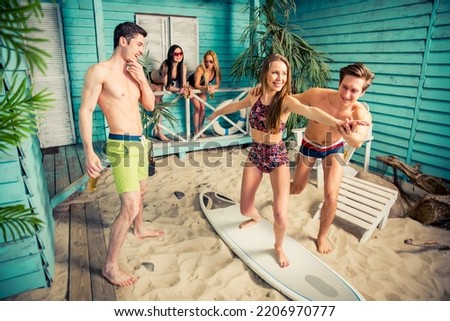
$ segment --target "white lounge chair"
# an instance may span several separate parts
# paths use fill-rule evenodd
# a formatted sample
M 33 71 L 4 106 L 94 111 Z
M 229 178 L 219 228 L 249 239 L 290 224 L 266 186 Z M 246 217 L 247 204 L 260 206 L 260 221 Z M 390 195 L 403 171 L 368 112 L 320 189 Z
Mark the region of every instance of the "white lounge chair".
M 344 176 L 339 191 L 337 208 L 336 213 L 336 217 L 343 219 L 356 225 L 365 231 L 359 241 L 361 243 L 368 240 L 377 227 L 382 230 L 385 227 L 389 214 L 391 208 L 397 199 L 398 191 L 351 176 Z M 315 220 L 319 219 L 321 212 L 322 202 L 319 207 L 313 218 Z

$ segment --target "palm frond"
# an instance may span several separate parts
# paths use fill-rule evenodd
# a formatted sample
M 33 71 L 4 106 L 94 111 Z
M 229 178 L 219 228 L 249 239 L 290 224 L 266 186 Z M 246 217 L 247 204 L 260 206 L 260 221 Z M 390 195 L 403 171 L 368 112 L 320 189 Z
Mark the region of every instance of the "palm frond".
M 154 110 L 150 112 L 141 107 L 142 115 L 142 120 L 146 129 L 156 126 L 162 118 L 168 121 L 172 128 L 175 128 L 176 125 L 178 125 L 178 120 L 168 108 L 175 106 L 175 104 L 170 102 L 160 102 L 155 108 Z M 149 79 L 150 75 L 150 70 L 147 70 L 147 66 L 153 63 L 158 62 L 149 57 L 149 53 L 147 52 L 139 59 L 139 63 L 143 66 L 144 72 Z
M 163 119 L 167 120 L 172 127 L 173 129 L 178 124 L 178 120 L 168 108 L 175 106 L 175 104 L 170 102 L 162 102 L 157 105 L 153 111 L 149 112 L 144 110 L 145 112 L 145 117 L 148 122 L 148 125 L 154 126 L 158 124 L 159 123 L 161 119 Z
M 237 82 L 247 77 L 256 82 L 259 80 L 259 75 L 262 62 L 267 55 L 273 53 L 281 54 L 287 58 L 291 66 L 293 93 L 301 92 L 311 87 L 325 87 L 332 78 L 327 63 L 332 60 L 324 53 L 317 50 L 307 43 L 300 35 L 301 27 L 290 23 L 290 18 L 296 10 L 295 0 L 260 0 L 260 6 L 254 9 L 254 19 L 243 31 L 239 42 L 247 46 L 237 58 L 231 68 L 231 74 Z M 292 129 L 305 124 L 306 120 L 302 116 L 293 115 L 288 119 L 287 129 L 288 139 L 293 138 Z M 251 9 L 248 4 L 247 10 Z
M 38 217 L 33 208 L 27 208 L 23 205 L 18 205 L 14 206 L 0 207 L 0 229 L 2 233 L 3 239 L 7 240 L 9 234 L 13 240 L 27 236 L 34 235 L 36 231 L 42 228 L 44 224 L 42 220 Z
M 6 90 L 0 102 L 0 152 L 14 146 L 20 145 L 24 139 L 36 133 L 37 124 L 36 119 L 38 113 L 48 108 L 53 100 L 45 89 L 33 95 L 33 89 L 27 76 L 20 80 L 18 76 L 26 73 L 16 71 L 23 64 L 28 66 L 32 70 L 37 67 L 44 74 L 47 67 L 45 59 L 51 55 L 34 45 L 39 42 L 48 41 L 45 39 L 32 37 L 31 34 L 40 30 L 29 26 L 29 18 L 34 17 L 40 19 L 44 14 L 39 0 L 0 0 L 0 50 L 2 54 L 3 61 L 0 67 L 0 78 L 1 84 Z M 23 205 L 0 207 L 0 230 L 5 241 L 10 237 L 14 240 L 35 234 L 38 230 L 44 226 L 44 222 L 38 217 L 33 208 L 27 208 Z M 12 70 L 13 77 L 10 84 L 6 82 L 4 70 Z
M 293 80 L 293 92 L 300 92 L 312 86 L 325 86 L 331 78 L 329 69 L 326 63 L 332 61 L 325 54 L 317 50 L 310 45 L 298 34 L 302 27 L 292 24 L 289 20 L 296 8 L 295 1 L 291 0 L 267 0 L 261 2 L 260 6 L 256 8 L 254 13 L 255 19 L 244 30 L 239 41 L 243 44 L 247 42 L 253 37 L 252 42 L 248 46 L 237 58 L 231 68 L 231 74 L 235 80 L 239 81 L 245 77 L 249 77 L 256 82 L 259 78 L 260 67 L 263 60 L 269 53 L 276 53 L 281 54 L 287 57 L 291 65 Z
M 0 102 L 0 150 L 4 150 L 10 145 L 19 145 L 24 139 L 30 135 L 35 133 L 37 128 L 37 120 L 36 116 L 39 112 L 49 108 L 52 101 L 51 94 L 45 90 L 43 90 L 34 95 L 28 85 L 28 81 L 25 77 L 17 86 L 18 77 L 14 75 L 10 89 L 6 92 L 5 96 Z
M 37 67 L 43 74 L 47 67 L 44 57 L 51 57 L 48 53 L 32 45 L 32 43 L 47 41 L 46 39 L 36 38 L 29 36 L 32 32 L 34 33 L 40 29 L 30 27 L 26 24 L 32 16 L 39 19 L 44 15 L 41 6 L 40 1 L 36 0 L 29 0 L 27 3 L 19 0 L 2 0 L 0 3 L 0 21 L 1 25 L 0 34 L 0 41 L 1 47 L 4 51 L 5 56 L 4 69 L 13 61 L 15 61 L 14 69 L 17 70 L 23 57 L 32 68 Z

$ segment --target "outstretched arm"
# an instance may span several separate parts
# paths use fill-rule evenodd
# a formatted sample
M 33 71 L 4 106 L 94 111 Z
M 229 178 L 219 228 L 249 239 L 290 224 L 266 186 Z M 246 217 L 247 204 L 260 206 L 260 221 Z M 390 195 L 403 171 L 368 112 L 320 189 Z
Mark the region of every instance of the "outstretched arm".
M 355 120 L 364 121 L 369 126 L 358 126 L 358 124 L 346 123 L 339 127 L 339 131 L 344 139 L 345 139 L 350 146 L 357 148 L 361 147 L 361 146 L 367 138 L 372 121 L 371 113 L 363 107 L 361 105 L 354 114 L 353 117 Z
M 336 126 L 339 130 L 343 129 L 348 130 L 350 125 L 352 129 L 353 126 L 362 125 L 368 126 L 367 122 L 360 120 L 349 120 L 343 121 L 336 118 L 316 107 L 308 106 L 303 104 L 299 102 L 299 100 L 291 96 L 286 97 L 285 103 L 289 111 L 299 114 L 307 118 L 329 126 Z
M 309 119 L 331 126 L 338 126 L 341 121 L 318 108 L 309 106 L 303 104 L 297 99 L 291 96 L 287 96 L 285 99 L 285 103 L 289 111 L 303 116 Z
M 232 103 L 231 103 L 220 109 L 216 109 L 206 120 L 211 121 L 217 117 L 221 115 L 229 114 L 244 108 L 251 106 L 251 96 L 247 95 L 245 98 L 239 101 Z

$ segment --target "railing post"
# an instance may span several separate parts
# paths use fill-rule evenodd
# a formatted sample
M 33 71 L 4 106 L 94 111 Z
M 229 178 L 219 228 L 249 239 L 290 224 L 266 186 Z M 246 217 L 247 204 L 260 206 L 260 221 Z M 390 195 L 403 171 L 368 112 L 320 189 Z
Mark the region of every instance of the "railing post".
M 189 98 L 185 98 L 185 115 L 186 121 L 185 119 L 186 127 L 186 140 L 189 141 L 191 136 L 190 119 L 191 119 L 190 114 L 190 100 Z

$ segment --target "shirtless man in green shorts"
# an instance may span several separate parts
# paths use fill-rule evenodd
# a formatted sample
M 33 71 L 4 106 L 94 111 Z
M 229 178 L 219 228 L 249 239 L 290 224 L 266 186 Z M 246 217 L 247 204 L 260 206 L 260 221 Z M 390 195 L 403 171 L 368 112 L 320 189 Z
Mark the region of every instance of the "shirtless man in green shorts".
M 118 258 L 121 247 L 126 237 L 129 228 L 133 223 L 134 235 L 140 238 L 161 236 L 165 233 L 160 230 L 147 230 L 143 224 L 143 197 L 147 188 L 146 184 L 148 173 L 148 142 L 142 135 L 143 130 L 139 108 L 139 101 L 146 110 L 153 111 L 155 104 L 155 96 L 149 85 L 142 67 L 137 58 L 143 54 L 144 42 L 147 32 L 133 22 L 125 22 L 116 26 L 114 33 L 114 52 L 109 59 L 91 66 L 86 73 L 79 115 L 80 132 L 86 157 L 86 171 L 90 177 L 98 177 L 100 172 L 103 168 L 100 160 L 93 150 L 92 137 L 92 116 L 97 103 L 105 116 L 111 132 L 108 139 L 107 154 L 113 170 L 113 174 L 121 202 L 121 208 L 111 228 L 107 256 L 101 274 L 112 284 L 118 286 L 125 286 L 132 285 L 137 281 L 135 277 L 121 270 L 118 265 Z

